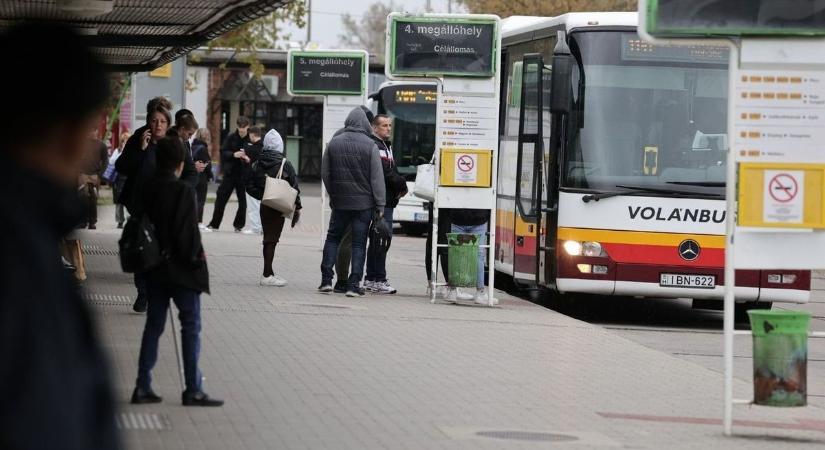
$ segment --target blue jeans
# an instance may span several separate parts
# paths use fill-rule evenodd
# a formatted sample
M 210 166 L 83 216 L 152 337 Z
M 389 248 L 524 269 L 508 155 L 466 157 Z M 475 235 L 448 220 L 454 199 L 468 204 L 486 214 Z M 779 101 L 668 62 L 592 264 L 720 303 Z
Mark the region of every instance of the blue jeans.
M 348 226 L 352 225 L 352 258 L 350 272 L 347 282 L 347 289 L 354 289 L 359 287 L 363 274 L 364 265 L 366 257 L 366 241 L 372 217 L 373 209 L 359 210 L 347 210 L 333 209 L 330 220 L 329 227 L 323 251 L 321 267 L 322 285 L 331 284 L 334 274 L 333 269 L 337 259 L 339 245 Z
M 181 338 L 186 390 L 192 392 L 201 391 L 201 375 L 198 369 L 198 361 L 200 350 L 200 339 L 199 334 L 201 330 L 200 303 L 200 293 L 191 289 L 176 285 L 156 283 L 149 281 L 148 286 L 148 308 L 146 322 L 142 339 L 138 367 L 137 387 L 146 390 L 151 388 L 151 371 L 157 362 L 158 346 L 159 339 L 163 332 L 171 298 L 179 310 L 179 318 L 181 325 Z
M 451 226 L 451 232 L 456 233 L 475 234 L 480 235 L 478 243 L 480 245 L 484 245 L 487 240 L 487 223 L 475 226 L 467 225 L 469 226 L 453 224 Z M 479 248 L 478 252 L 477 275 L 477 289 L 484 289 L 485 260 L 486 248 Z
M 386 262 L 387 252 L 373 251 L 372 247 L 372 243 L 370 243 L 370 251 L 367 252 L 366 269 L 366 275 L 365 279 L 368 281 L 387 281 L 386 266 Z M 392 237 L 393 217 L 394 208 L 385 208 L 383 219 L 389 229 Z

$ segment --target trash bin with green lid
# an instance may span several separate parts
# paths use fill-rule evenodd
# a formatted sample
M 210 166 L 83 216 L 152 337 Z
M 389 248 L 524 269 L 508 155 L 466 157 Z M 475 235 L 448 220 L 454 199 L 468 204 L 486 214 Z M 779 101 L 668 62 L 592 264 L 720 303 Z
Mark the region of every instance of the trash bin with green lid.
M 454 287 L 476 287 L 478 278 L 478 255 L 480 235 L 463 233 L 447 233 L 448 249 L 448 264 L 449 284 Z
M 758 405 L 787 407 L 792 406 L 805 406 L 807 402 L 806 394 L 807 380 L 807 343 L 808 327 L 811 315 L 807 312 L 762 310 L 749 310 L 749 315 L 753 336 L 754 399 L 754 403 Z

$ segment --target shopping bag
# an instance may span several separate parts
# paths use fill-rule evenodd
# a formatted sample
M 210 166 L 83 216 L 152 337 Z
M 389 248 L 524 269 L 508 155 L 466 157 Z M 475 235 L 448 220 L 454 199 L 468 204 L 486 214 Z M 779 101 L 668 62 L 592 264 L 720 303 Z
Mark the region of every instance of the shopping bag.
M 298 191 L 292 187 L 287 180 L 282 179 L 283 168 L 285 160 L 281 165 L 277 178 L 266 176 L 266 183 L 264 193 L 261 202 L 262 205 L 276 210 L 282 213 L 286 218 L 291 218 L 293 214 Z
M 428 201 L 434 201 L 435 197 L 435 165 L 432 163 L 417 165 L 416 178 L 413 190 L 413 195 Z

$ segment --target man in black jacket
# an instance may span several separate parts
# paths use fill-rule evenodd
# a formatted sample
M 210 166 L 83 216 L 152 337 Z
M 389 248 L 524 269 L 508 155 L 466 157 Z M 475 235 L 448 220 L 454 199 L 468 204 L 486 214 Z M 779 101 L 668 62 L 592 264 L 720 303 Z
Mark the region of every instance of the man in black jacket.
M 82 219 L 82 208 L 77 197 L 76 185 L 82 157 L 88 146 L 88 131 L 99 118 L 103 104 L 108 98 L 108 80 L 94 54 L 85 47 L 85 40 L 67 28 L 31 23 L 14 27 L 0 35 L 0 55 L 31 70 L 0 70 L 0 85 L 5 86 L 4 99 L 9 107 L 0 109 L 0 164 L 5 170 L 0 180 L 0 354 L 0 449 L 115 450 L 121 448 L 114 420 L 115 411 L 107 363 L 96 332 L 93 318 L 70 274 L 61 266 L 58 242 Z M 44 59 L 40 42 L 49 42 L 50 57 Z M 68 68 L 55 78 L 53 67 Z M 38 132 L 31 133 L 31 123 L 38 124 Z
M 324 293 L 332 292 L 333 267 L 337 258 L 338 247 L 347 227 L 352 226 L 352 265 L 348 279 L 346 295 L 350 297 L 362 297 L 365 291 L 360 287 L 366 255 L 366 239 L 373 216 L 382 217 L 385 204 L 385 188 L 382 165 L 375 142 L 371 139 L 372 131 L 371 126 L 364 111 L 359 106 L 350 112 L 345 122 L 345 129 L 330 141 L 322 159 L 322 179 L 329 195 L 332 212 L 322 258 L 321 270 L 322 280 L 318 290 Z
M 136 385 L 130 401 L 134 404 L 157 403 L 163 400 L 151 389 L 151 372 L 157 360 L 158 341 L 163 331 L 171 298 L 178 308 L 181 327 L 182 356 L 184 367 L 186 390 L 181 394 L 184 406 L 221 406 L 224 401 L 211 398 L 203 392 L 198 364 L 201 326 L 200 307 L 200 293 L 209 291 L 209 278 L 206 260 L 196 219 L 197 207 L 191 188 L 179 179 L 186 151 L 179 137 L 167 137 L 158 141 L 156 152 L 156 171 L 143 193 L 144 210 L 155 227 L 159 245 L 164 249 L 166 258 L 162 264 L 146 273 L 150 304 L 141 344 Z
M 392 232 L 394 208 L 398 205 L 399 199 L 407 193 L 406 179 L 398 172 L 391 146 L 390 139 L 392 132 L 392 121 L 386 114 L 377 114 L 372 121 L 372 137 L 378 148 L 383 170 L 383 174 L 386 192 L 386 203 L 383 214 L 383 219 L 386 223 L 389 231 Z M 392 287 L 387 279 L 386 268 L 386 252 L 378 249 L 371 243 L 367 254 L 366 275 L 364 285 L 366 290 L 376 293 L 387 294 L 396 294 L 396 289 Z
M 233 191 L 234 191 L 238 200 L 238 209 L 232 222 L 236 232 L 240 232 L 244 228 L 246 209 L 246 200 L 243 176 L 244 163 L 242 159 L 245 145 L 249 141 L 247 133 L 250 123 L 246 117 L 241 116 L 236 120 L 237 130 L 227 137 L 221 149 L 221 169 L 223 177 L 217 192 L 212 219 L 207 228 L 217 231 L 222 221 L 226 205 Z

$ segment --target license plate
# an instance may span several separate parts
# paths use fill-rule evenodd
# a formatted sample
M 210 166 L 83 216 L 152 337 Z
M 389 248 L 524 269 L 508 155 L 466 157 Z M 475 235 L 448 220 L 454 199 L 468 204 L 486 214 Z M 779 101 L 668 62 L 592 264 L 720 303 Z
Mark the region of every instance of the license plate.
M 428 213 L 415 213 L 414 216 L 414 221 L 417 222 L 428 222 Z
M 660 286 L 665 287 L 685 287 L 690 288 L 713 289 L 716 285 L 716 277 L 712 275 L 677 274 L 662 273 L 660 276 Z

